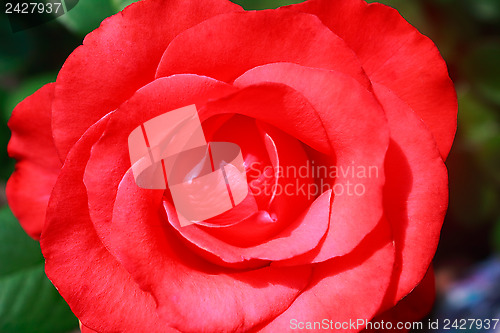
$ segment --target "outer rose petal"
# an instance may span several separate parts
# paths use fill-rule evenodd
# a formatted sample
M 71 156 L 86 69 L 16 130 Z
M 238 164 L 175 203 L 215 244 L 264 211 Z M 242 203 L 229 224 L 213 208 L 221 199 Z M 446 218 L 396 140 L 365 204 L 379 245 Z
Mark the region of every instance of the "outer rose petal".
M 424 276 L 435 253 L 439 239 L 439 235 L 446 211 L 448 202 L 448 182 L 447 171 L 435 143 L 434 139 L 421 119 L 402 101 L 384 86 L 375 84 L 374 89 L 379 100 L 386 111 L 392 138 L 387 154 L 385 163 L 386 183 L 384 190 L 384 204 L 386 217 L 391 225 L 397 249 L 395 279 L 393 286 L 397 288 L 393 300 L 387 298 L 388 302 L 387 306 L 391 306 L 411 291 Z
M 12 135 L 8 148 L 9 155 L 17 160 L 16 169 L 8 181 L 6 191 L 10 207 L 27 233 L 34 238 L 39 238 L 45 221 L 46 209 L 49 197 L 62 165 L 57 155 L 51 132 L 51 107 L 53 98 L 54 84 L 52 83 L 43 87 L 19 104 L 14 110 L 8 125 L 12 131 Z
M 86 192 L 82 179 L 86 163 L 92 146 L 102 133 L 108 118 L 104 118 L 89 129 L 69 153 L 53 191 L 49 204 L 46 223 L 40 241 L 43 254 L 46 260 L 46 273 L 70 306 L 72 310 L 84 325 L 98 332 L 174 332 L 157 318 L 155 301 L 151 295 L 139 289 L 131 277 L 106 249 L 97 236 L 89 217 Z
M 115 109 L 126 100 L 138 89 L 154 79 L 154 75 L 161 56 L 170 42 L 177 34 L 194 25 L 218 14 L 242 10 L 239 6 L 225 0 L 171 0 L 167 1 L 157 0 L 135 2 L 121 12 L 105 20 L 98 29 L 86 36 L 83 44 L 70 55 L 58 75 L 53 110 L 53 127 L 56 146 L 62 159 L 87 128 L 106 114 Z
M 456 129 L 457 109 L 456 93 L 453 84 L 448 75 L 446 65 L 433 42 L 404 20 L 396 10 L 384 5 L 376 3 L 367 5 L 363 0 L 338 0 L 334 1 L 320 0 L 311 0 L 303 3 L 291 6 L 292 9 L 317 15 L 325 25 L 338 35 L 355 51 L 371 81 L 385 85 L 410 106 L 424 121 L 431 131 L 438 145 L 442 157 L 446 158 L 452 144 Z
M 92 330 L 84 325 L 79 325 L 81 326 L 80 331 L 81 329 L 81 333 L 100 333 L 98 332 L 97 332 L 93 330 Z
M 435 285 L 434 272 L 431 265 L 424 278 L 412 292 L 400 301 L 396 306 L 377 316 L 373 320 L 373 322 L 381 322 L 382 320 L 385 322 L 392 322 L 395 329 L 398 323 L 411 323 L 419 321 L 431 311 L 435 297 Z M 399 330 L 394 329 L 395 332 L 408 332 L 407 328 Z M 375 330 L 368 330 L 368 329 L 363 332 L 378 332 Z
M 161 190 L 145 190 L 137 187 L 130 170 L 120 185 L 113 213 L 112 234 L 109 245 L 110 251 L 115 254 L 144 290 L 151 292 L 157 301 L 160 319 L 183 332 L 244 332 L 263 321 L 271 320 L 288 308 L 309 280 L 311 271 L 309 266 L 279 268 L 270 266 L 254 270 L 240 271 L 228 270 L 212 264 L 194 254 L 180 242 L 178 235 L 170 228 L 166 227 L 159 214 L 163 194 Z M 136 209 L 127 209 L 123 207 L 133 207 Z
M 394 256 L 394 249 L 390 233 L 390 229 L 386 221 L 382 219 L 376 229 L 365 238 L 359 246 L 348 255 L 320 263 L 315 266 L 313 278 L 309 286 L 294 302 L 286 311 L 263 328 L 261 332 L 294 332 L 298 330 L 291 328 L 291 320 L 295 319 L 300 322 L 315 321 L 321 321 L 326 318 L 336 322 L 347 322 L 356 318 L 370 319 L 374 316 L 380 305 L 390 282 L 390 278 Z M 347 328 L 341 332 L 354 332 L 358 331 Z
M 347 47 L 344 41 L 334 34 L 313 15 L 299 14 L 286 10 L 263 11 L 225 14 L 208 20 L 184 32 L 175 38 L 164 53 L 156 75 L 160 77 L 180 73 L 192 73 L 209 76 L 223 81 L 230 82 L 246 71 L 254 67 L 269 63 L 286 61 L 300 64 L 305 66 L 335 69 L 352 76 L 366 87 L 369 87 L 369 82 L 363 71 L 359 62 L 352 50 Z

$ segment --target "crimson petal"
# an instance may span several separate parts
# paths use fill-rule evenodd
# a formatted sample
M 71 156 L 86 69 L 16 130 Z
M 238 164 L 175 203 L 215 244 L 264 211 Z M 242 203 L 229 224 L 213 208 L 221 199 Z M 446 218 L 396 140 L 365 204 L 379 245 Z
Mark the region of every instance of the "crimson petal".
M 224 14 L 205 21 L 177 36 L 165 51 L 157 71 L 156 78 L 181 73 L 192 73 L 212 77 L 222 81 L 231 82 L 240 75 L 251 68 L 268 63 L 287 61 L 307 66 L 331 69 L 336 69 L 352 76 L 368 89 L 369 83 L 355 54 L 346 45 L 344 41 L 333 33 L 318 20 L 316 16 L 305 14 L 299 14 L 286 10 L 263 11 Z
M 439 239 L 440 232 L 448 204 L 448 177 L 446 167 L 442 159 L 432 135 L 419 117 L 401 100 L 393 93 L 384 86 L 375 84 L 374 89 L 379 100 L 386 111 L 392 138 L 387 154 L 385 163 L 386 183 L 384 190 L 384 202 L 385 214 L 392 228 L 397 250 L 397 257 L 396 280 L 394 284 L 397 288 L 393 299 L 389 302 L 388 307 L 392 305 L 411 291 L 423 277 L 435 253 Z
M 51 132 L 51 108 L 54 92 L 54 84 L 52 83 L 43 87 L 20 103 L 14 110 L 8 124 L 12 132 L 8 148 L 9 155 L 17 160 L 15 171 L 8 181 L 6 191 L 10 207 L 24 229 L 32 238 L 39 239 L 45 221 L 46 209 L 50 195 L 62 165 L 57 154 Z
M 325 319 L 340 323 L 355 321 L 359 319 L 371 319 L 378 311 L 390 282 L 394 253 L 390 229 L 386 221 L 382 219 L 375 229 L 350 254 L 320 263 L 316 265 L 311 283 L 285 312 L 263 328 L 261 332 L 294 332 L 298 330 L 291 326 L 299 322 L 321 322 Z M 360 330 L 348 325 L 339 329 L 334 327 L 331 331 L 356 332 Z
M 120 264 L 110 254 L 101 242 L 94 229 L 88 213 L 86 189 L 82 181 L 86 163 L 92 146 L 101 135 L 109 118 L 106 117 L 91 127 L 70 152 L 52 193 L 47 211 L 47 221 L 40 240 L 42 251 L 46 261 L 46 273 L 70 306 L 72 310 L 84 325 L 98 332 L 108 332 L 112 327 L 114 331 L 127 332 L 174 332 L 159 320 L 154 299 L 150 294 L 142 291 Z
M 242 10 L 239 6 L 225 0 L 171 0 L 167 1 L 153 0 L 134 3 L 121 12 L 103 21 L 100 27 L 86 36 L 83 45 L 79 47 L 69 56 L 58 75 L 53 110 L 53 127 L 56 146 L 62 160 L 73 145 L 89 126 L 130 98 L 136 90 L 154 80 L 155 72 L 163 52 L 175 36 L 187 29 L 215 15 Z
M 320 251 L 311 258 L 305 259 L 317 262 L 348 253 L 375 227 L 383 213 L 382 200 L 382 190 L 384 182 L 383 165 L 388 143 L 388 131 L 387 124 L 383 111 L 374 96 L 355 80 L 339 72 L 305 67 L 289 63 L 277 63 L 257 67 L 240 76 L 235 82 L 236 86 L 247 87 L 264 82 L 274 82 L 284 84 L 300 92 L 314 108 L 301 112 L 302 121 L 297 121 L 296 128 L 309 119 L 318 119 L 317 123 L 321 125 L 326 136 L 326 141 L 335 157 L 335 162 L 331 162 L 338 172 L 332 189 L 338 193 L 334 198 L 331 210 L 329 231 Z M 356 195 L 353 189 L 356 185 L 364 189 L 362 195 Z M 365 178 L 358 176 L 359 166 L 365 171 Z M 376 174 L 368 175 L 372 170 L 377 170 Z M 280 126 L 281 118 L 277 122 L 276 126 Z M 349 195 L 349 184 L 351 184 L 351 195 Z M 287 264 L 297 263 L 292 261 Z
M 422 118 L 431 131 L 438 145 L 441 156 L 445 159 L 451 147 L 456 130 L 457 112 L 457 100 L 453 83 L 449 77 L 446 65 L 437 48 L 430 39 L 421 34 L 402 17 L 395 9 L 378 3 L 368 4 L 361 0 L 339 0 L 335 1 L 311 0 L 289 7 L 294 10 L 313 14 L 320 18 L 323 23 L 339 36 L 354 50 L 371 81 L 384 85 L 410 106 L 418 116 Z
M 135 183 L 130 170 L 120 184 L 113 213 L 112 234 L 108 247 L 135 278 L 143 290 L 150 292 L 158 302 L 158 310 L 162 320 L 178 330 L 191 332 L 216 331 L 241 332 L 247 330 L 261 322 L 270 320 L 286 310 L 309 281 L 311 267 L 267 267 L 245 271 L 236 271 L 222 268 L 212 264 L 194 254 L 180 242 L 179 237 L 170 228 L 166 228 L 159 212 L 162 201 L 162 191 L 141 189 Z

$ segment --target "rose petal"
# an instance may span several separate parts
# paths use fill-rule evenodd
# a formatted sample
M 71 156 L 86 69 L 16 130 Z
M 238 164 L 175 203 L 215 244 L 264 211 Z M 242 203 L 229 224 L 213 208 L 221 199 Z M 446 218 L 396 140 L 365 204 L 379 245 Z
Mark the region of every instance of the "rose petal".
M 208 118 L 215 115 L 236 113 L 256 119 L 264 123 L 268 123 L 297 139 L 316 150 L 322 153 L 330 156 L 334 154 L 325 129 L 317 112 L 303 95 L 295 90 L 285 85 L 269 82 L 246 87 L 238 91 L 236 88 L 234 93 L 217 100 L 210 101 L 199 109 L 200 118 Z
M 297 330 L 292 327 L 293 320 L 297 322 L 314 322 L 326 319 L 341 323 L 363 319 L 372 319 L 381 303 L 390 281 L 394 256 L 394 249 L 390 235 L 390 229 L 386 221 L 381 220 L 378 226 L 350 254 L 323 262 L 315 266 L 313 278 L 309 286 L 282 315 L 263 327 L 262 332 L 293 332 Z M 358 332 L 347 325 L 342 331 L 349 332 Z
M 70 152 L 53 191 L 47 211 L 47 221 L 40 240 L 42 251 L 46 261 L 46 273 L 70 306 L 72 310 L 85 326 L 99 332 L 113 330 L 123 332 L 136 332 L 140 331 L 157 332 L 168 332 L 173 331 L 158 319 L 154 298 L 150 294 L 139 289 L 131 277 L 110 254 L 103 245 L 96 234 L 88 214 L 86 190 L 82 180 L 84 170 L 92 146 L 101 135 L 109 117 L 106 117 L 91 127 Z
M 82 45 L 69 56 L 58 75 L 53 110 L 53 129 L 56 146 L 62 159 L 87 128 L 106 114 L 115 109 L 141 87 L 154 80 L 154 75 L 159 61 L 167 46 L 175 36 L 186 29 L 215 15 L 242 10 L 239 6 L 225 0 L 174 0 L 168 1 L 153 0 L 134 3 L 121 12 L 105 20 L 98 29 L 87 35 Z
M 54 83 L 46 85 L 20 103 L 14 110 L 8 124 L 12 134 L 8 147 L 9 156 L 17 160 L 15 171 L 8 181 L 6 191 L 10 207 L 24 229 L 32 237 L 38 240 L 45 221 L 46 209 L 49 197 L 62 165 L 58 157 L 51 134 L 51 108 L 53 97 Z
M 393 299 L 389 302 L 388 307 L 392 305 L 411 291 L 424 276 L 435 253 L 439 239 L 440 232 L 448 204 L 448 180 L 447 171 L 432 135 L 419 117 L 401 100 L 393 93 L 382 85 L 374 84 L 374 89 L 379 100 L 386 111 L 392 138 L 387 154 L 385 163 L 386 183 L 384 190 L 384 200 L 385 214 L 392 228 L 397 250 L 397 266 L 396 273 L 398 277 L 393 285 L 398 287 Z
M 314 178 L 311 172 L 302 173 L 301 171 L 310 167 L 310 161 L 301 143 L 296 139 L 284 134 L 275 127 L 259 122 L 258 124 L 261 131 L 264 136 L 265 145 L 276 173 L 276 188 L 269 205 L 268 210 L 271 214 L 281 220 L 281 223 L 285 223 L 295 219 L 305 208 L 309 206 L 320 193 L 318 190 L 313 193 L 303 189 L 310 185 L 314 184 Z
M 355 51 L 370 80 L 386 86 L 409 105 L 424 121 L 431 131 L 438 145 L 441 155 L 445 159 L 451 147 L 456 130 L 457 110 L 457 103 L 456 94 L 453 83 L 449 77 L 445 63 L 433 42 L 404 20 L 396 10 L 384 5 L 376 3 L 370 4 L 360 0 L 345 0 L 333 1 L 311 0 L 290 7 L 294 10 L 317 15 L 325 25 L 344 40 L 350 48 Z
M 298 14 L 285 10 L 261 11 L 225 14 L 205 21 L 177 36 L 165 51 L 157 71 L 156 77 L 160 77 L 180 73 L 192 73 L 209 76 L 225 82 L 231 82 L 240 75 L 251 68 L 268 63 L 287 61 L 307 66 L 339 70 L 352 76 L 366 87 L 369 87 L 369 83 L 361 68 L 360 63 L 352 51 L 346 47 L 345 42 L 329 30 L 314 15 Z
M 178 237 L 170 228 L 166 227 L 159 214 L 163 195 L 162 191 L 141 189 L 133 182 L 133 176 L 130 171 L 120 184 L 113 215 L 112 236 L 108 244 L 111 252 L 116 254 L 120 261 L 135 278 L 143 290 L 150 291 L 157 301 L 161 320 L 182 331 L 224 331 L 237 332 L 246 331 L 260 322 L 270 320 L 285 310 L 294 300 L 307 283 L 311 272 L 311 267 L 283 268 L 266 267 L 247 271 L 228 270 L 212 264 L 194 254 L 179 241 Z M 135 207 L 130 210 L 124 207 Z
M 272 182 L 269 186 L 257 189 L 253 192 L 262 192 L 267 196 L 271 196 L 268 205 L 262 208 L 260 213 L 233 225 L 223 228 L 201 228 L 205 231 L 227 243 L 240 247 L 249 247 L 265 242 L 281 233 L 285 228 L 296 220 L 312 202 L 319 193 L 308 193 L 309 185 L 314 182 L 309 172 L 302 177 L 298 177 L 292 172 L 288 173 L 286 167 L 296 171 L 308 167 L 308 158 L 300 142 L 294 138 L 271 126 L 258 122 L 258 126 L 262 133 L 264 141 L 262 145 L 266 147 L 274 169 L 266 173 L 265 178 Z M 318 223 L 324 226 L 328 226 L 328 221 Z M 316 247 L 313 240 L 308 246 Z M 237 206 L 234 211 L 241 210 Z M 319 240 L 323 235 L 318 235 Z
M 435 285 L 434 272 L 431 265 L 423 279 L 415 289 L 400 301 L 396 306 L 377 316 L 373 320 L 373 322 L 379 322 L 383 321 L 386 323 L 391 322 L 394 331 L 399 332 L 407 332 L 410 330 L 403 327 L 401 329 L 397 329 L 398 323 L 408 323 L 413 325 L 419 321 L 431 311 L 435 298 Z M 367 329 L 363 332 L 379 332 L 371 327 L 371 329 Z M 422 328 L 414 327 L 414 331 Z
M 81 333 L 99 333 L 97 332 L 93 330 L 92 330 L 84 325 L 81 325 L 81 329 L 80 327 Z
M 111 221 L 112 211 L 119 183 L 131 165 L 128 150 L 128 137 L 132 130 L 146 121 L 164 113 L 187 105 L 205 103 L 207 99 L 223 96 L 236 90 L 236 89 L 224 83 L 208 78 L 195 75 L 177 75 L 171 77 L 158 79 L 139 90 L 114 113 L 103 135 L 93 148 L 85 173 L 84 182 L 87 188 L 90 215 L 98 233 L 103 237 L 103 241 L 106 242 L 105 234 L 109 233 L 108 225 Z
M 331 191 L 327 191 L 316 200 L 304 213 L 299 216 L 286 228 L 281 232 L 265 241 L 253 246 L 243 247 L 235 246 L 228 243 L 213 236 L 205 230 L 199 228 L 195 225 L 191 225 L 186 227 L 181 227 L 176 218 L 175 214 L 172 214 L 173 207 L 168 207 L 170 212 L 170 221 L 179 234 L 197 247 L 203 256 L 214 262 L 225 265 L 229 264 L 242 263 L 246 264 L 235 267 L 248 267 L 254 265 L 253 259 L 261 259 L 255 263 L 255 265 L 262 264 L 262 261 L 268 261 L 289 259 L 307 252 L 317 247 L 328 228 L 328 219 L 331 195 Z M 255 227 L 255 224 L 245 225 L 251 233 L 251 228 Z M 252 264 L 247 262 L 252 260 Z
M 216 124 L 217 126 L 209 126 L 213 123 L 212 119 L 218 119 L 225 116 L 221 115 L 210 118 L 202 124 L 205 135 L 208 142 L 231 142 L 236 144 L 240 147 L 246 167 L 246 175 L 249 188 L 259 208 L 265 209 L 269 203 L 271 195 L 262 189 L 268 188 L 271 184 L 271 177 L 262 177 L 262 175 L 271 163 L 261 135 L 254 119 L 238 115 L 226 115 L 232 117 L 223 124 Z
M 320 251 L 315 254 L 315 258 L 306 258 L 317 262 L 348 253 L 375 227 L 383 213 L 381 198 L 384 179 L 382 170 L 388 143 L 388 130 L 384 114 L 374 96 L 352 78 L 338 72 L 304 67 L 289 63 L 276 63 L 262 66 L 252 69 L 235 80 L 235 86 L 244 87 L 263 82 L 273 82 L 285 84 L 301 93 L 311 104 L 316 112 L 313 116 L 303 112 L 302 117 L 312 119 L 317 118 L 327 134 L 327 141 L 335 155 L 334 167 L 339 171 L 333 189 L 336 193 L 331 210 L 329 231 Z M 366 178 L 357 176 L 361 166 L 365 172 Z M 356 187 L 361 194 L 359 188 L 363 189 L 362 195 L 355 194 Z M 377 170 L 376 174 L 369 176 L 370 170 Z M 280 123 L 284 117 L 278 115 Z M 350 187 L 351 196 L 348 192 Z

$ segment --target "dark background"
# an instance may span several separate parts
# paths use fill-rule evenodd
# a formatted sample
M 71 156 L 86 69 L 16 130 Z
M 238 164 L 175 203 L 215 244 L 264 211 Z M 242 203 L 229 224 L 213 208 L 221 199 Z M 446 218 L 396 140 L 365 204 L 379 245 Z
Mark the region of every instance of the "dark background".
M 459 100 L 458 130 L 455 142 L 447 162 L 450 182 L 450 203 L 437 253 L 434 261 L 438 299 L 431 318 L 485 318 L 500 315 L 500 263 L 498 257 L 500 247 L 500 0 L 386 0 L 381 2 L 396 8 L 407 20 L 435 42 L 448 64 L 450 75 L 455 84 Z M 46 83 L 55 81 L 57 73 L 67 57 L 82 41 L 84 35 L 97 27 L 104 18 L 115 13 L 133 0 L 81 0 L 71 11 L 55 19 L 32 28 L 13 33 L 2 2 L 0 20 L 0 332 L 66 332 L 78 328 L 77 321 L 43 273 L 43 260 L 37 243 L 25 235 L 8 208 L 5 196 L 5 184 L 15 164 L 7 155 L 6 148 L 10 135 L 6 124 L 15 105 Z M 299 1 L 281 0 L 235 0 L 246 9 L 274 8 Z M 466 332 L 479 332 L 473 329 Z

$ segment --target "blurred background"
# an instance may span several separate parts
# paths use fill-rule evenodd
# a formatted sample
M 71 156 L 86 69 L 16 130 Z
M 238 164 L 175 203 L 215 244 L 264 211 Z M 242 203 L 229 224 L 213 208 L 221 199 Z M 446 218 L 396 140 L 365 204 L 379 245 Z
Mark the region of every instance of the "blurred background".
M 500 0 L 384 0 L 378 1 L 398 9 L 405 19 L 434 41 L 448 64 L 450 75 L 455 84 L 459 100 L 458 129 L 454 145 L 447 161 L 450 183 L 450 202 L 439 247 L 434 261 L 438 299 L 429 319 L 500 318 Z M 35 27 L 13 32 L 6 15 L 3 1 L 0 16 L 0 333 L 35 332 L 71 332 L 78 328 L 77 320 L 44 274 L 43 261 L 38 244 L 26 236 L 9 209 L 5 197 L 5 184 L 14 167 L 14 161 L 8 158 L 6 148 L 11 133 L 6 124 L 15 105 L 46 83 L 54 81 L 65 59 L 82 41 L 86 34 L 96 28 L 103 19 L 117 12 L 133 1 L 129 0 L 81 0 L 65 14 Z M 271 8 L 302 1 L 280 0 L 233 0 L 248 10 Z M 495 330 L 474 327 L 460 330 L 450 326 L 449 332 L 500 332 L 500 322 Z

